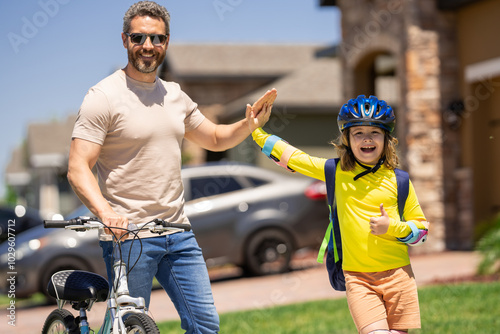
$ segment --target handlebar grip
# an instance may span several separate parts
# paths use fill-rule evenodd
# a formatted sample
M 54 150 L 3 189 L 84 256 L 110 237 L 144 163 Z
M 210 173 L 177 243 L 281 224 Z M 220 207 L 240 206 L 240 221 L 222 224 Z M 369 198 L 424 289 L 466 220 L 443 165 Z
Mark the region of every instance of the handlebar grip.
M 45 229 L 46 228 L 65 228 L 65 227 L 70 225 L 74 225 L 74 222 L 62 220 L 45 220 L 43 221 Z
M 165 222 L 166 227 L 169 227 L 183 229 L 186 231 L 190 231 L 191 230 L 191 226 L 187 224 L 179 223 L 171 223 Z
M 67 226 L 78 225 L 82 225 L 87 221 L 91 220 L 90 218 L 86 217 L 77 217 L 79 218 L 75 218 L 68 220 L 44 220 L 44 227 L 47 228 L 64 228 Z

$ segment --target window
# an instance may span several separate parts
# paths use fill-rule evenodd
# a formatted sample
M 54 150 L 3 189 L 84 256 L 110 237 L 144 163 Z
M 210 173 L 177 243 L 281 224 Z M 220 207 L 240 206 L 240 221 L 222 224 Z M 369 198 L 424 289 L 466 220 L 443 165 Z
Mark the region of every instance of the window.
M 251 182 L 252 186 L 257 187 L 268 183 L 268 181 L 266 180 L 252 177 L 248 177 L 248 180 Z
M 192 178 L 190 181 L 191 200 L 214 195 L 222 194 L 242 189 L 242 186 L 233 178 L 229 176 L 217 176 L 215 177 L 208 177 Z

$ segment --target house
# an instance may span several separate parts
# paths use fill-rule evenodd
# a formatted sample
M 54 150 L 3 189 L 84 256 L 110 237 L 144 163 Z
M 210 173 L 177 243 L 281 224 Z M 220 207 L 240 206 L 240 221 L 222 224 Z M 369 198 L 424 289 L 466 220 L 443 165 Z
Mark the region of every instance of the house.
M 69 185 L 66 178 L 68 157 L 72 128 L 77 116 L 71 115 L 64 122 L 54 121 L 43 123 L 33 123 L 28 126 L 26 142 L 21 146 L 15 149 L 5 171 L 6 182 L 15 192 L 19 198 L 19 202 L 30 207 L 39 208 L 42 216 L 48 218 L 55 214 L 60 213 L 62 207 L 71 210 L 77 206 L 79 202 Z
M 500 176 L 496 171 L 496 162 L 500 162 L 500 110 L 497 106 L 500 101 L 500 44 L 493 39 L 500 33 L 498 21 L 500 10 L 500 0 L 422 0 L 416 1 L 394 0 L 385 1 L 371 0 L 320 0 L 320 6 L 338 6 L 342 15 L 342 39 L 339 56 L 342 66 L 342 94 L 345 100 L 361 93 L 372 94 L 378 91 L 380 77 L 391 77 L 396 80 L 397 108 L 397 135 L 400 140 L 404 166 L 410 173 L 422 206 L 431 225 L 432 232 L 426 250 L 471 249 L 474 245 L 476 232 L 488 227 L 488 222 L 500 212 Z

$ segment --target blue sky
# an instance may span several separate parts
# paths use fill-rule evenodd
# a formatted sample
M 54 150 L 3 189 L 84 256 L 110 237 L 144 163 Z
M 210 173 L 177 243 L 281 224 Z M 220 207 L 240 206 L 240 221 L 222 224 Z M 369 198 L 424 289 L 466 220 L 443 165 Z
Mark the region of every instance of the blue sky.
M 31 0 L 27 1 L 1 1 L 0 6 L 0 35 L 2 39 L 0 62 L 3 68 L 0 80 L 1 101 L 0 156 L 0 198 L 4 195 L 4 171 L 13 149 L 21 144 L 26 136 L 27 125 L 32 122 L 45 122 L 53 120 L 63 120 L 71 113 L 76 113 L 88 88 L 96 83 L 116 69 L 125 66 L 127 59 L 120 37 L 123 15 L 130 5 L 137 1 L 120 0 Z M 332 45 L 340 41 L 340 15 L 337 9 L 319 7 L 319 0 L 164 0 L 159 2 L 171 12 L 171 31 L 170 48 L 175 48 L 175 43 L 248 43 L 271 44 L 278 43 L 293 44 L 316 43 Z

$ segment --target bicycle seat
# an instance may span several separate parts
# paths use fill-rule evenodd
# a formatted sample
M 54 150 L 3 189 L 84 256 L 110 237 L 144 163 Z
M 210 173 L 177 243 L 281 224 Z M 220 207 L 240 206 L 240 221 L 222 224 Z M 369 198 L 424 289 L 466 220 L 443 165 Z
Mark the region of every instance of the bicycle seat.
M 109 291 L 109 285 L 107 280 L 101 276 L 97 274 L 85 271 L 75 270 L 67 270 L 65 271 L 60 271 L 52 275 L 51 279 L 47 287 L 48 294 L 56 299 L 77 302 L 89 300 L 93 300 L 97 302 L 106 301 Z

